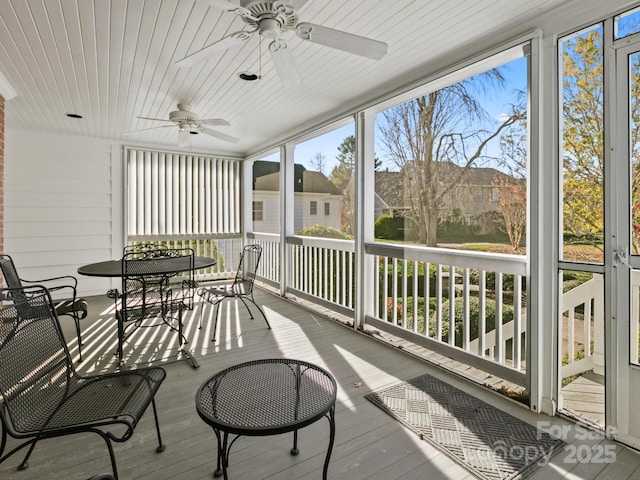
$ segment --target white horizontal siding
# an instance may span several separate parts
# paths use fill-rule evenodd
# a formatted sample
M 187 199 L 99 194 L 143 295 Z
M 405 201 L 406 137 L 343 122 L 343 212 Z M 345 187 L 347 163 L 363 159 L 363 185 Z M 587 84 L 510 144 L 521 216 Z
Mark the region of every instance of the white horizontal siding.
M 263 202 L 263 221 L 253 221 L 253 232 L 272 233 L 280 233 L 280 205 L 279 192 L 255 191 L 253 193 L 253 201 L 259 202 Z
M 77 274 L 77 268 L 83 264 L 113 258 L 113 222 L 121 221 L 121 213 L 117 212 L 114 220 L 112 200 L 112 150 L 116 159 L 122 159 L 121 147 L 104 140 L 8 129 L 5 136 L 5 199 L 4 252 L 12 255 L 22 277 L 30 280 L 71 274 L 78 278 L 80 292 L 85 295 L 103 293 L 110 287 L 110 281 L 103 279 L 88 279 Z

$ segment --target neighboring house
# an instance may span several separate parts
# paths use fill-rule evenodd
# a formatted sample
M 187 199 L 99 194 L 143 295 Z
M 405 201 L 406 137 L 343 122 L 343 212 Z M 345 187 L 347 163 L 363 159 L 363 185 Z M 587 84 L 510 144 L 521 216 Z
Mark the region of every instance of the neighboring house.
M 341 226 L 341 211 L 343 195 L 334 184 L 329 181 L 325 175 L 320 172 L 306 170 L 302 165 L 295 165 L 294 182 L 294 232 L 298 232 L 304 228 L 317 225 L 330 227 L 340 230 Z M 279 219 L 280 207 L 279 195 L 280 185 L 279 163 L 259 161 L 254 163 L 253 218 L 253 230 L 257 232 L 272 233 L 278 233 L 280 229 Z
M 404 191 L 401 172 L 387 171 L 375 171 L 375 189 L 374 208 L 375 220 L 384 214 L 395 216 L 400 211 L 404 210 Z
M 443 187 L 451 184 L 453 176 L 460 177 L 450 189 L 444 194 L 442 213 L 452 213 L 456 210 L 467 225 L 476 225 L 482 228 L 481 234 L 493 229 L 488 219 L 493 215 L 501 216 L 500 203 L 500 191 L 501 185 L 510 184 L 520 184 L 526 188 L 524 180 L 515 178 L 493 168 L 471 168 L 462 173 L 463 168 L 450 163 L 439 165 L 439 178 Z M 392 216 L 401 216 L 408 207 L 407 196 L 417 194 L 404 188 L 402 172 L 381 171 L 375 173 L 375 190 L 376 194 L 375 209 L 376 218 L 383 214 L 388 214 Z

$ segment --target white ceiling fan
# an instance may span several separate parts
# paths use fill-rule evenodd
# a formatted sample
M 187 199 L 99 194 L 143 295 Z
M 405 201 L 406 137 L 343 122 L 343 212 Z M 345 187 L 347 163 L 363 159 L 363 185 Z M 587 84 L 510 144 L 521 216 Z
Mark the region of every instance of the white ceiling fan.
M 240 6 L 225 0 L 198 0 L 220 9 L 232 12 L 239 16 L 251 28 L 233 33 L 176 62 L 178 67 L 189 67 L 203 61 L 217 51 L 231 48 L 243 43 L 256 32 L 263 37 L 272 40 L 269 49 L 277 71 L 284 86 L 294 86 L 300 83 L 300 78 L 295 61 L 286 42 L 280 38 L 283 33 L 292 30 L 301 39 L 376 60 L 381 59 L 387 52 L 388 45 L 383 42 L 318 25 L 304 22 L 299 23 L 296 10 L 305 4 L 308 0 L 240 0 Z
M 160 128 L 173 127 L 178 126 L 179 130 L 178 142 L 179 146 L 186 146 L 190 139 L 189 135 L 193 135 L 202 133 L 231 143 L 237 143 L 239 139 L 210 128 L 208 126 L 230 126 L 228 122 L 222 119 L 200 119 L 198 115 L 191 110 L 191 105 L 187 104 L 177 104 L 178 110 L 170 112 L 168 119 L 145 117 L 136 117 L 140 119 L 165 122 L 169 122 L 169 125 L 162 125 L 124 133 L 128 135 Z

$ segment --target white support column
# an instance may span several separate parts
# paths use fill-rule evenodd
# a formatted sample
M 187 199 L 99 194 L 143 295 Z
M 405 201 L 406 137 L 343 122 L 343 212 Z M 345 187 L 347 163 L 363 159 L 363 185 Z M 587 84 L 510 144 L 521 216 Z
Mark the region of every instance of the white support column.
M 356 126 L 355 197 L 354 234 L 355 262 L 356 282 L 354 307 L 355 311 L 354 320 L 354 327 L 359 328 L 364 325 L 366 314 L 373 314 L 374 304 L 374 283 L 377 276 L 375 270 L 375 262 L 366 259 L 365 252 L 365 242 L 373 242 L 374 236 L 373 222 L 374 214 L 375 164 L 374 146 L 375 126 L 375 114 L 371 112 L 361 112 L 355 118 Z
M 294 153 L 295 145 L 291 144 L 283 144 L 280 150 L 280 210 L 281 214 L 280 219 L 280 295 L 284 296 L 290 282 L 289 278 L 290 270 L 290 259 L 288 258 L 287 237 L 294 234 L 294 178 L 295 174 L 294 161 Z
M 544 38 L 536 37 L 530 41 L 529 64 L 530 68 L 529 103 L 530 116 L 529 129 L 530 146 L 529 159 L 529 196 L 528 259 L 530 283 L 529 290 L 527 328 L 529 343 L 527 358 L 527 371 L 530 389 L 530 409 L 552 415 L 556 414 L 559 383 L 558 359 L 559 355 L 558 304 L 558 227 L 559 223 L 558 164 L 559 147 L 557 141 L 558 123 L 554 108 L 557 89 L 557 52 L 553 37 Z M 545 71 L 541 65 L 553 65 Z
M 243 244 L 247 244 L 247 233 L 252 232 L 253 230 L 253 170 L 254 160 L 245 160 L 241 163 L 242 167 L 242 199 L 241 203 L 242 215 L 242 236 Z

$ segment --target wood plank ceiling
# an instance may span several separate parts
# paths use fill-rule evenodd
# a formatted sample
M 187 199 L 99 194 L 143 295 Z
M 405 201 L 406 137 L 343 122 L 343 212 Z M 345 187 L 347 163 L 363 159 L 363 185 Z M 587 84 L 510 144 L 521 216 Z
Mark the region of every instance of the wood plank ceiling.
M 297 12 L 299 20 L 314 23 L 387 42 L 390 50 L 382 60 L 376 61 L 301 40 L 291 31 L 283 35 L 294 55 L 303 81 L 297 87 L 283 88 L 269 55 L 266 41 L 255 35 L 238 48 L 215 53 L 206 61 L 190 68 L 177 68 L 174 62 L 246 26 L 240 17 L 199 0 L 0 0 L 0 73 L 18 94 L 7 102 L 6 125 L 10 128 L 96 137 L 132 144 L 154 145 L 177 148 L 177 128 L 159 128 L 123 137 L 126 132 L 154 127 L 161 123 L 136 118 L 140 116 L 166 118 L 178 103 L 189 103 L 201 118 L 223 118 L 232 124 L 217 130 L 241 139 L 236 145 L 203 135 L 193 135 L 192 150 L 243 155 L 251 154 L 323 119 L 332 118 L 392 89 L 432 72 L 436 68 L 538 27 L 540 20 L 562 4 L 584 9 L 597 5 L 600 0 L 348 0 L 308 0 Z M 252 83 L 238 79 L 238 73 L 245 71 L 260 72 L 263 78 Z M 80 113 L 84 119 L 69 119 L 64 113 Z

